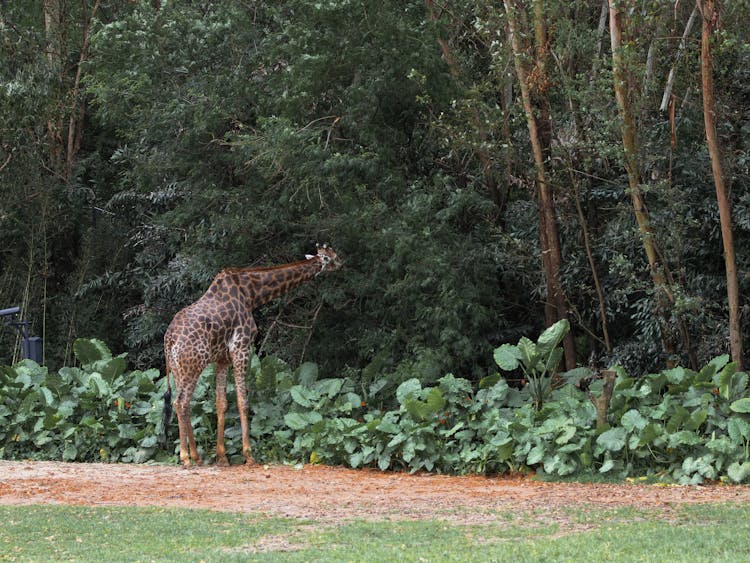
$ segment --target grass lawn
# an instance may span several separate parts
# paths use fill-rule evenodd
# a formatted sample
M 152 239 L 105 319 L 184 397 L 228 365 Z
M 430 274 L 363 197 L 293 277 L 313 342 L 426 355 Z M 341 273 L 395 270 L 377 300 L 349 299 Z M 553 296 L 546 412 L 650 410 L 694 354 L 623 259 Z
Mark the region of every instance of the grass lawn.
M 54 505 L 0 506 L 0 561 L 232 561 L 236 560 L 269 561 L 607 561 L 750 561 L 750 505 L 723 505 L 683 506 L 665 511 L 621 509 L 613 510 L 570 508 L 564 515 L 496 513 L 489 524 L 459 524 L 444 520 L 323 523 L 249 515 L 196 510 L 58 506 Z

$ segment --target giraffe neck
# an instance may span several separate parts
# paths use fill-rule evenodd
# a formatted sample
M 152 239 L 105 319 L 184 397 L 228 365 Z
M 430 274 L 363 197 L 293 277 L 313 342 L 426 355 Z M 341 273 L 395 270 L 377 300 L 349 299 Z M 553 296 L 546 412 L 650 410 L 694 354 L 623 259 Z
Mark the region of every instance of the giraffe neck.
M 322 271 L 322 264 L 318 255 L 308 259 L 283 265 L 267 268 L 248 269 L 241 272 L 240 276 L 252 291 L 252 304 L 253 308 L 263 305 L 303 283 L 312 279 Z

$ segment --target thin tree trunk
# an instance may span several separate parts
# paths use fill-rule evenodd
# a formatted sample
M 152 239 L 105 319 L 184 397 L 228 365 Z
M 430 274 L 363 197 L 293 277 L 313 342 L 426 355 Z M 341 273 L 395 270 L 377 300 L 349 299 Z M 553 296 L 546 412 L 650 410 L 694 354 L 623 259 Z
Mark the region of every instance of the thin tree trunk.
M 100 4 L 100 0 L 96 0 L 90 16 L 86 15 L 86 0 L 82 0 L 83 36 L 83 41 L 71 94 L 72 102 L 69 119 L 67 141 L 66 163 L 64 175 L 66 179 L 70 179 L 75 158 L 80 148 L 82 133 L 82 125 L 85 115 L 85 106 L 83 100 L 79 98 L 83 64 L 87 60 L 91 35 L 90 31 L 92 23 Z
M 52 72 L 62 82 L 63 78 L 62 51 L 62 35 L 61 31 L 62 13 L 61 0 L 44 0 L 43 9 L 45 32 L 47 43 L 46 58 Z M 62 133 L 62 122 L 55 116 L 51 116 L 47 122 L 47 131 L 49 143 L 50 168 L 56 172 L 61 171 L 63 142 Z
M 739 291 L 731 215 L 731 206 L 728 192 L 724 179 L 721 155 L 721 150 L 716 128 L 716 106 L 714 97 L 713 66 L 711 47 L 711 37 L 717 25 L 719 17 L 719 10 L 714 0 L 697 0 L 702 17 L 701 65 L 703 100 L 703 108 L 707 145 L 710 157 L 720 216 L 724 253 L 729 311 L 729 325 L 730 347 L 732 360 L 738 363 L 739 369 L 743 369 L 742 337 L 740 320 Z
M 555 320 L 568 317 L 567 300 L 560 282 L 559 275 L 562 259 L 552 189 L 547 179 L 545 163 L 549 150 L 549 141 L 551 130 L 549 120 L 549 113 L 544 111 L 544 107 L 535 106 L 529 86 L 528 75 L 523 59 L 524 53 L 521 43 L 516 17 L 516 7 L 511 0 L 503 0 L 508 20 L 508 33 L 513 52 L 515 66 L 524 106 L 535 165 L 540 217 L 540 238 L 545 275 L 548 291 L 548 300 L 554 308 Z M 534 6 L 536 50 L 536 85 L 540 87 L 537 92 L 537 102 L 540 97 L 539 93 L 544 91 L 546 79 L 545 64 L 547 44 L 542 2 L 537 1 Z M 571 369 L 576 366 L 575 347 L 572 336 L 569 332 L 563 342 L 566 369 Z
M 635 122 L 628 95 L 626 77 L 622 55 L 622 15 L 617 0 L 609 0 L 609 16 L 613 74 L 614 78 L 614 90 L 621 121 L 621 131 L 624 153 L 624 158 L 632 204 L 657 296 L 657 305 L 661 328 L 661 335 L 665 353 L 670 357 L 676 353 L 676 347 L 670 326 L 670 318 L 675 300 L 667 283 L 669 274 L 667 265 L 662 258 L 657 245 L 644 198 L 640 188 L 641 181 L 639 172 Z
M 611 354 L 612 350 L 611 340 L 609 336 L 606 305 L 591 246 L 589 231 L 587 224 L 586 218 L 581 205 L 580 196 L 576 180 L 573 173 L 572 164 L 572 158 L 569 156 L 570 161 L 568 167 L 576 208 L 582 232 L 584 247 L 592 274 L 595 289 L 599 303 L 599 309 L 603 341 L 607 354 Z
M 686 25 L 681 39 L 679 44 L 675 62 L 670 69 L 665 86 L 660 106 L 660 110 L 662 113 L 667 111 L 671 97 L 675 76 L 675 67 L 685 49 L 688 37 L 691 31 L 698 12 L 697 3 L 690 16 Z

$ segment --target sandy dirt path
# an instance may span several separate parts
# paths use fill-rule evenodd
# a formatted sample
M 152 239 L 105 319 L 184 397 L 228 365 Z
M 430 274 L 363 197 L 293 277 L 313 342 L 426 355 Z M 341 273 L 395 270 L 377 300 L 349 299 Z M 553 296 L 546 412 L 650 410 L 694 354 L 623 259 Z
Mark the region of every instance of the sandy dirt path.
M 415 519 L 442 518 L 469 523 L 494 520 L 498 511 L 545 513 L 551 518 L 573 506 L 585 504 L 600 507 L 672 508 L 685 503 L 730 502 L 750 502 L 750 486 L 667 486 L 636 484 L 603 484 L 547 483 L 519 477 L 446 476 L 425 474 L 413 475 L 310 465 L 300 468 L 269 466 L 202 467 L 186 470 L 176 466 L 120 464 L 88 464 L 49 462 L 18 462 L 0 461 L 0 504 L 63 504 L 84 505 L 186 507 L 241 512 L 252 512 L 330 522 L 354 519 Z

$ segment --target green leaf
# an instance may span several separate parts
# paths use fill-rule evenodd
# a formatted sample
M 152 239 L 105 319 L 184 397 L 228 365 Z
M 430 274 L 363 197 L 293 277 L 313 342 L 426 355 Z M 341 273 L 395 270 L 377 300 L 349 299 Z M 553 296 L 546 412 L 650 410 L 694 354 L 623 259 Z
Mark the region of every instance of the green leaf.
M 519 362 L 522 358 L 522 354 L 518 347 L 508 344 L 504 344 L 494 350 L 494 359 L 498 366 L 505 371 L 513 371 L 519 367 Z
M 675 449 L 681 446 L 690 446 L 699 444 L 703 441 L 700 436 L 694 432 L 685 430 L 670 435 L 668 438 L 669 447 Z
M 42 387 L 38 390 L 44 395 L 46 405 L 51 406 L 54 402 L 54 397 L 51 391 L 46 387 Z
M 526 337 L 522 337 L 519 342 L 517 347 L 521 355 L 520 359 L 527 371 L 536 371 L 536 365 L 539 361 L 540 355 L 537 350 L 536 344 Z
M 508 437 L 499 444 L 495 446 L 495 454 L 500 461 L 506 461 L 512 458 L 513 450 L 513 442 L 512 438 Z
M 91 364 L 91 368 L 95 371 L 101 374 L 105 381 L 111 384 L 114 380 L 125 372 L 126 364 L 125 356 L 124 354 L 108 360 L 101 360 Z
M 362 463 L 364 458 L 364 454 L 360 451 L 361 452 L 356 452 L 352 453 L 349 457 L 349 463 L 352 468 L 358 468 Z
M 677 385 L 682 384 L 689 375 L 691 373 L 682 366 L 677 366 L 677 367 L 666 370 L 663 373 L 667 376 L 667 380 L 672 384 Z
M 727 426 L 727 432 L 730 437 L 735 443 L 739 444 L 744 440 L 750 440 L 750 422 L 740 417 L 733 416 L 728 419 Z
M 612 470 L 615 466 L 614 460 L 610 459 L 606 459 L 599 470 L 600 473 L 606 473 Z
M 108 398 L 111 392 L 109 384 L 102 378 L 101 374 L 95 372 L 91 374 L 88 380 L 88 385 L 91 390 L 96 393 L 99 398 Z
M 698 429 L 705 421 L 708 415 L 708 408 L 701 408 L 694 411 L 684 425 L 684 429 L 693 431 Z
M 688 419 L 690 415 L 689 411 L 680 405 L 675 405 L 675 411 L 668 421 L 666 426 L 667 432 L 672 433 L 676 432 L 680 428 L 684 421 Z
M 374 428 L 377 430 L 385 433 L 392 434 L 396 434 L 400 432 L 400 427 L 392 421 L 388 420 L 383 420 Z
M 738 372 L 738 364 L 735 362 L 731 362 L 726 365 L 721 371 L 718 379 L 718 383 L 720 387 L 730 387 L 734 374 Z
M 382 470 L 380 471 L 385 471 L 389 468 L 391 459 L 390 453 L 384 453 L 379 456 L 378 461 L 378 467 Z
M 308 421 L 303 417 L 301 413 L 293 412 L 284 415 L 284 421 L 287 426 L 293 430 L 301 430 L 305 428 L 309 425 Z
M 738 483 L 742 483 L 750 480 L 750 462 L 745 462 L 741 463 L 737 462 L 734 462 L 727 467 L 727 475 L 733 482 Z
M 73 348 L 74 353 L 81 364 L 85 366 L 100 360 L 109 360 L 113 358 L 111 352 L 103 341 L 96 339 L 78 339 L 74 341 Z
M 299 370 L 297 379 L 300 385 L 310 387 L 317 380 L 319 369 L 317 364 L 313 362 L 305 362 L 297 369 Z
M 660 424 L 650 423 L 645 426 L 640 433 L 639 440 L 639 445 L 646 445 L 651 443 L 664 432 Z
M 327 396 L 328 398 L 332 398 L 336 396 L 341 390 L 344 383 L 344 379 L 338 378 L 322 379 L 316 385 L 316 390 L 320 393 Z
M 480 379 L 479 385 L 479 389 L 484 389 L 492 386 L 496 384 L 500 380 L 500 376 L 497 372 L 493 374 Z
M 563 445 L 568 443 L 572 437 L 576 435 L 576 428 L 573 426 L 568 426 L 563 429 L 561 434 L 555 439 L 555 443 L 559 445 Z
M 439 388 L 433 388 L 428 391 L 426 399 L 426 403 L 430 408 L 432 412 L 436 413 L 441 411 L 444 409 L 446 402 L 442 392 Z
M 568 319 L 561 319 L 546 329 L 539 337 L 537 343 L 537 353 L 543 357 L 547 357 L 558 345 L 569 331 L 570 325 Z
M 645 428 L 648 423 L 647 419 L 643 417 L 639 411 L 635 409 L 632 409 L 624 413 L 620 420 L 621 424 L 628 432 L 632 432 L 635 430 L 641 430 Z
M 396 391 L 396 396 L 399 404 L 405 404 L 406 399 L 410 398 L 422 389 L 421 383 L 417 378 L 412 378 L 407 380 L 400 384 Z
M 410 416 L 417 421 L 423 421 L 427 419 L 430 413 L 429 406 L 424 402 L 417 399 L 405 399 L 404 407 Z
M 63 461 L 72 461 L 76 459 L 78 452 L 76 446 L 72 444 L 68 444 L 64 449 L 62 455 Z
M 620 451 L 625 446 L 626 440 L 626 432 L 624 428 L 616 427 L 608 430 L 599 435 L 596 441 L 597 444 L 609 451 Z
M 577 386 L 581 380 L 590 378 L 594 375 L 591 369 L 587 367 L 578 367 L 561 374 L 561 376 L 565 382 L 571 385 Z
M 361 408 L 362 404 L 362 398 L 357 394 L 352 392 L 348 392 L 345 396 L 351 408 L 354 409 Z
M 731 403 L 730 408 L 733 412 L 746 414 L 750 412 L 750 397 L 746 397 L 738 400 Z
M 730 357 L 727 353 L 714 358 L 700 370 L 700 375 L 708 379 L 712 378 L 715 374 L 724 368 L 729 361 Z
M 137 429 L 135 425 L 131 424 L 120 424 L 116 427 L 118 428 L 119 437 L 124 439 L 131 440 L 135 437 L 137 433 Z
M 293 401 L 302 407 L 311 408 L 313 407 L 313 400 L 317 398 L 317 393 L 310 389 L 299 385 L 295 385 L 290 390 L 290 395 Z
M 563 348 L 554 348 L 550 353 L 547 358 L 544 368 L 547 374 L 550 374 L 556 370 L 563 356 Z
M 538 444 L 529 451 L 526 460 L 526 464 L 530 466 L 538 464 L 544 458 L 545 452 L 544 446 L 542 444 Z

